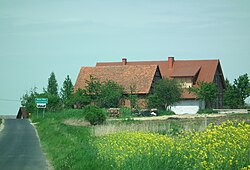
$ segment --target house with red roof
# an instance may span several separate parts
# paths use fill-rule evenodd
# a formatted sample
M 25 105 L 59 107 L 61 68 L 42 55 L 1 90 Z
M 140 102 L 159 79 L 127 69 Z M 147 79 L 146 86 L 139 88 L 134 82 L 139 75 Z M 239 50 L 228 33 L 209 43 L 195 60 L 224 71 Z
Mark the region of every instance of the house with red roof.
M 102 80 L 102 81 L 109 80 L 116 82 L 121 85 L 125 88 L 125 93 L 129 93 L 129 87 L 132 85 L 136 87 L 135 93 L 139 95 L 141 100 L 146 100 L 146 97 L 152 92 L 152 88 L 155 81 L 163 77 L 171 79 L 176 79 L 181 85 L 183 89 L 182 100 L 171 108 L 174 112 L 178 114 L 191 113 L 196 113 L 200 109 L 204 109 L 205 105 L 204 101 L 197 100 L 197 96 L 193 93 L 189 93 L 187 89 L 190 87 L 196 87 L 199 82 L 213 82 L 217 85 L 218 91 L 216 98 L 216 102 L 211 106 L 214 108 L 223 108 L 223 92 L 225 88 L 225 82 L 220 62 L 219 60 L 175 60 L 174 57 L 168 57 L 168 59 L 164 61 L 146 61 L 128 62 L 126 58 L 123 58 L 121 62 L 98 62 L 95 67 L 82 67 L 78 76 L 75 86 L 75 90 L 85 87 L 85 82 L 89 77 L 91 75 Z
M 145 108 L 146 106 L 146 101 L 147 95 L 152 93 L 153 83 L 162 78 L 158 65 L 114 65 L 112 66 L 106 66 L 86 67 L 82 67 L 77 78 L 76 83 L 74 87 L 74 92 L 78 89 L 84 89 L 87 85 L 86 81 L 90 81 L 90 75 L 100 80 L 100 82 L 112 81 L 117 83 L 121 85 L 124 89 L 124 95 L 133 94 L 138 94 L 138 103 L 137 103 L 140 107 Z M 130 106 L 129 100 L 123 100 L 121 105 Z

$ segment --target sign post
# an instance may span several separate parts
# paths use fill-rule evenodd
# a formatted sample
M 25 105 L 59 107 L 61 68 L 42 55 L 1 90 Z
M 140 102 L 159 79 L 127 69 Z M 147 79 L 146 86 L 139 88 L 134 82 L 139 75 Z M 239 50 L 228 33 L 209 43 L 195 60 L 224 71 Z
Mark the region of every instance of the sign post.
M 35 98 L 35 101 L 37 108 L 38 109 L 43 109 L 43 117 L 44 119 L 44 114 L 46 106 L 47 103 L 48 105 L 48 98 Z M 37 118 L 38 116 L 38 111 L 37 109 Z

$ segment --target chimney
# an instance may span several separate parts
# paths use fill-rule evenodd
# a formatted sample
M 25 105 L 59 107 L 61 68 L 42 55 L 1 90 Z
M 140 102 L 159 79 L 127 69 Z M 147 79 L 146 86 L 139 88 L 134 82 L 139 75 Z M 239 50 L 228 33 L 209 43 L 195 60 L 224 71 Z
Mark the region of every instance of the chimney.
M 168 69 L 172 69 L 173 67 L 174 61 L 174 57 L 168 57 Z
M 127 59 L 126 58 L 122 58 L 122 65 L 126 65 L 127 63 Z

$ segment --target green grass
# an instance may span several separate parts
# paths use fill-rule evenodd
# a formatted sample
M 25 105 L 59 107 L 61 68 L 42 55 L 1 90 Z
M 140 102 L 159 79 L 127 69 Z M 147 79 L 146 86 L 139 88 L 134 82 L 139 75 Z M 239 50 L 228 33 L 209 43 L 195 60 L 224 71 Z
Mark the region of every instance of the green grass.
M 96 161 L 97 154 L 96 149 L 92 146 L 90 141 L 94 139 L 90 135 L 90 127 L 76 126 L 65 125 L 63 122 L 64 119 L 73 118 L 82 119 L 84 115 L 81 110 L 69 110 L 59 113 L 46 113 L 44 118 L 37 118 L 36 114 L 31 117 L 33 123 L 37 123 L 36 126 L 41 142 L 42 146 L 47 158 L 51 163 L 55 169 L 99 169 L 104 166 L 101 162 Z
M 51 162 L 55 170 L 60 169 L 99 169 L 112 169 L 111 162 L 107 161 L 102 162 L 97 160 L 98 151 L 92 143 L 99 137 L 91 136 L 91 129 L 94 127 L 86 126 L 72 126 L 64 124 L 64 120 L 69 119 L 84 119 L 84 114 L 82 110 L 66 110 L 59 113 L 45 113 L 45 118 L 42 118 L 42 114 L 39 114 L 39 118 L 35 113 L 31 118 L 33 123 L 37 123 L 36 126 L 41 142 L 43 149 L 46 154 L 47 159 Z M 192 128 L 200 126 L 200 121 L 204 121 L 203 119 L 201 120 L 167 120 L 171 122 L 170 126 L 174 133 L 177 133 L 181 130 L 187 125 Z M 213 119 L 207 119 L 208 123 L 212 122 L 218 124 L 227 120 L 244 120 L 249 123 L 250 121 L 250 114 L 234 114 L 226 117 Z M 118 121 L 117 123 L 130 124 L 128 122 Z M 150 123 L 156 123 L 165 124 L 168 122 L 152 122 Z M 143 122 L 131 122 L 140 124 Z M 157 132 L 163 134 L 163 132 Z M 139 164 L 135 164 L 135 168 L 136 166 Z

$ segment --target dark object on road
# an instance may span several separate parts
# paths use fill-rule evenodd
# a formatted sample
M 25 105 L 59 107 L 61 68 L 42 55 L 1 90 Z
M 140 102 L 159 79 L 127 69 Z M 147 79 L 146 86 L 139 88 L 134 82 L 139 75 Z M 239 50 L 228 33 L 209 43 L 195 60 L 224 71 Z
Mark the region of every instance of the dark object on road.
M 16 117 L 16 119 L 24 119 L 28 118 L 28 115 L 26 111 L 25 107 L 20 107 L 18 113 Z

